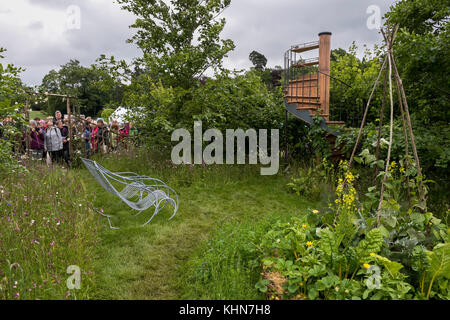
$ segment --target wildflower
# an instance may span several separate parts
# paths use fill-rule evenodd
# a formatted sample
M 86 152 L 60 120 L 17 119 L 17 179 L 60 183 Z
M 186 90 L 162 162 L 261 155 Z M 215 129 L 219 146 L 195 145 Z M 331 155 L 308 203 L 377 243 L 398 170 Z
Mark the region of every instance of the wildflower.
M 278 238 L 276 242 L 279 243 L 280 243 L 281 240 L 279 239 Z
M 337 293 L 339 291 L 339 287 L 337 287 L 335 289 Z
M 376 254 L 374 253 L 373 252 L 368 255 L 373 256 Z
M 56 241 L 52 241 L 50 244 L 50 246 L 54 246 L 55 242 Z
M 308 227 L 306 226 L 308 225 L 304 224 L 303 223 L 302 228 L 306 229 Z
M 367 264 L 363 264 L 363 267 L 367 269 L 371 267 L 371 265 L 366 263 Z
M 309 241 L 306 243 L 307 247 L 310 247 L 314 244 L 310 241 Z
M 319 212 L 319 211 L 315 209 L 312 211 L 314 214 L 318 214 Z
M 433 224 L 431 221 L 427 224 L 430 226 Z
M 36 222 L 34 221 L 36 220 L 32 219 L 30 225 L 31 226 Z
M 15 296 L 15 299 L 18 299 L 20 297 L 20 293 L 18 291 Z

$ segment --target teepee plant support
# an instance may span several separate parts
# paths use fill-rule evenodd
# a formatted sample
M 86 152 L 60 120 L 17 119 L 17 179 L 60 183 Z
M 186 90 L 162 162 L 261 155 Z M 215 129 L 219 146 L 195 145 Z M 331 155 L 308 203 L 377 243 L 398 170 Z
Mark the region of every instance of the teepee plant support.
M 417 174 L 419 194 L 420 199 L 418 207 L 424 212 L 426 211 L 426 204 L 425 191 L 423 183 L 423 177 L 414 137 L 412 126 L 406 95 L 393 53 L 393 45 L 399 27 L 397 24 L 390 34 L 381 29 L 382 34 L 386 43 L 386 55 L 378 75 L 375 82 L 365 109 L 359 132 L 348 164 L 348 170 L 350 170 L 359 144 L 361 139 L 369 108 L 382 74 L 384 70 L 385 72 L 382 106 L 380 112 L 380 120 L 376 148 L 376 158 L 378 163 L 381 137 L 381 131 L 383 123 L 383 117 L 387 92 L 389 90 L 390 115 L 388 149 L 383 177 L 381 184 L 380 197 L 377 212 L 377 226 L 380 226 L 382 207 L 384 198 L 385 186 L 389 174 L 389 170 L 393 139 L 394 105 L 392 81 L 394 77 L 398 97 L 405 143 L 405 167 L 409 168 L 409 143 L 411 143 L 412 150 L 417 170 Z M 407 176 L 408 194 L 409 205 L 411 205 L 410 188 L 410 182 Z M 378 175 L 378 167 L 375 165 L 375 179 Z M 338 210 L 335 217 L 335 223 L 339 214 Z M 387 82 L 390 85 L 387 91 Z M 344 185 L 347 183 L 344 179 Z

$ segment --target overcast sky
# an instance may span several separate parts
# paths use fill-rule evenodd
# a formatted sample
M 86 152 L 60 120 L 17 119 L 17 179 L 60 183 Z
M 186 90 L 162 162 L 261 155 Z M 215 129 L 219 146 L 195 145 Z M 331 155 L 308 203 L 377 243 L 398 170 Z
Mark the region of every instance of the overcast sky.
M 140 55 L 140 51 L 133 45 L 125 42 L 135 32 L 129 28 L 136 18 L 127 11 L 121 10 L 119 5 L 112 0 L 0 0 L 0 46 L 8 49 L 6 61 L 25 68 L 22 78 L 27 85 L 39 85 L 42 77 L 52 69 L 57 69 L 71 59 L 78 59 L 84 65 L 91 65 L 100 54 L 113 55 L 118 59 L 130 60 Z M 378 6 L 382 16 L 395 1 L 391 0 L 232 0 L 231 6 L 222 14 L 228 20 L 221 37 L 234 40 L 236 48 L 225 61 L 225 67 L 232 69 L 243 69 L 251 66 L 248 56 L 251 51 L 255 50 L 267 56 L 269 68 L 283 63 L 283 53 L 292 45 L 317 40 L 319 31 L 332 31 L 332 48 L 348 48 L 354 40 L 359 47 L 362 54 L 362 45 L 366 43 L 371 48 L 382 41 L 382 37 L 377 30 L 368 28 L 367 21 L 372 14 L 367 13 L 368 6 Z M 77 6 L 80 10 L 80 23 L 78 29 L 77 20 L 71 19 L 77 15 L 72 6 Z

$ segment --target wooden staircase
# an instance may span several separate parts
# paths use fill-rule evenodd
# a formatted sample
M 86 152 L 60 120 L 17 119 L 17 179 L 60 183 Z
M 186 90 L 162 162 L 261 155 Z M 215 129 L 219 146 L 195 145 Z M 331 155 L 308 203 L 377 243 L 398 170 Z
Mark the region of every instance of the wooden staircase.
M 286 107 L 290 112 L 305 121 L 311 122 L 311 116 L 316 115 L 322 116 L 326 124 L 326 127 L 331 126 L 345 124 L 341 121 L 330 121 L 330 61 L 331 49 L 330 44 L 331 36 L 331 32 L 323 32 L 319 34 L 319 41 L 310 42 L 299 45 L 293 46 L 285 53 L 285 72 L 284 95 Z M 319 49 L 319 57 L 308 59 L 297 59 L 297 53 Z M 294 107 L 298 111 L 294 113 Z

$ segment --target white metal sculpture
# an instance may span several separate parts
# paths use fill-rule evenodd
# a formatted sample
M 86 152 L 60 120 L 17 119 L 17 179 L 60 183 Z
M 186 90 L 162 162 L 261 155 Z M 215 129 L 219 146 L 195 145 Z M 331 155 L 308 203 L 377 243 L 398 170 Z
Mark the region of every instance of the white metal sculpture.
M 178 208 L 178 195 L 173 189 L 166 185 L 163 181 L 145 176 L 139 175 L 133 172 L 111 172 L 91 159 L 80 158 L 86 167 L 103 188 L 110 193 L 117 196 L 132 209 L 138 211 L 135 216 L 152 207 L 154 207 L 153 215 L 150 218 L 143 226 L 147 225 L 168 203 L 174 208 L 173 215 L 168 219 L 170 220 L 176 215 Z M 119 229 L 111 225 L 111 215 L 107 215 L 101 210 L 95 210 L 100 214 L 108 218 L 109 224 L 112 229 Z

